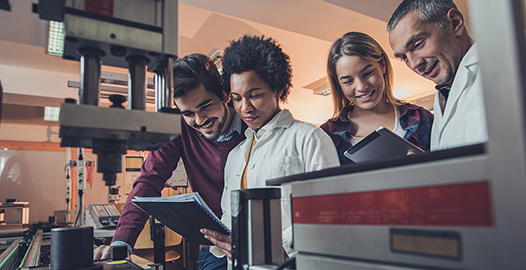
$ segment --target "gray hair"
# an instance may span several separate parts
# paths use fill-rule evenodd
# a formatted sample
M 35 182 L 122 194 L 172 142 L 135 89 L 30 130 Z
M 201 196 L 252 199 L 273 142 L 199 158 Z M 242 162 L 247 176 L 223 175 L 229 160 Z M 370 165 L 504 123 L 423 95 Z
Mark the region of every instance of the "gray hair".
M 418 14 L 419 17 L 422 22 L 432 22 L 438 27 L 442 29 L 446 27 L 446 16 L 448 11 L 452 8 L 458 9 L 454 2 L 451 0 L 404 0 L 397 8 L 394 12 L 389 21 L 387 25 L 387 30 L 388 32 L 392 30 L 402 18 L 404 18 L 409 12 L 414 11 Z

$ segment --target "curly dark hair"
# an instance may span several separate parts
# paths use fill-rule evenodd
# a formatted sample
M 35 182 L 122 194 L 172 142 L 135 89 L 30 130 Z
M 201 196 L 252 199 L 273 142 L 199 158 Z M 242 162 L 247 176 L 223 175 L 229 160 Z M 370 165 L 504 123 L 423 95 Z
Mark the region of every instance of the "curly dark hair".
M 221 76 L 216 66 L 208 56 L 196 53 L 185 56 L 174 63 L 173 72 L 174 89 L 173 93 L 174 99 L 185 95 L 190 91 L 198 87 L 202 84 L 206 90 L 217 95 L 222 101 L 228 96 L 229 92 L 225 92 Z
M 230 78 L 232 74 L 238 74 L 247 71 L 254 70 L 263 81 L 269 85 L 273 92 L 283 91 L 279 98 L 282 101 L 286 101 L 292 86 L 292 69 L 289 56 L 284 52 L 274 39 L 263 36 L 260 37 L 256 36 L 245 35 L 239 39 L 230 42 L 230 46 L 225 49 L 222 65 L 223 65 L 223 76 L 225 92 L 230 93 Z

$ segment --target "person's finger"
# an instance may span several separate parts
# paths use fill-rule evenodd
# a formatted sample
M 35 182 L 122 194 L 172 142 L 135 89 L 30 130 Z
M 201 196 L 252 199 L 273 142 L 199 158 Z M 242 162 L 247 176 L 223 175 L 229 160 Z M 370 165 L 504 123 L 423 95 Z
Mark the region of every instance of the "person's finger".
M 229 259 L 232 259 L 231 252 L 232 248 L 231 243 L 231 236 L 227 235 L 214 231 L 206 229 L 202 229 L 200 230 L 204 235 L 205 239 L 206 239 L 212 242 L 212 244 L 219 248 Z
M 231 251 L 223 249 L 220 250 L 228 257 L 228 259 L 232 260 L 232 258 Z
M 101 247 L 96 248 L 93 252 L 93 260 L 100 260 L 101 256 L 102 256 L 101 251 Z
M 207 238 L 209 240 L 217 247 L 230 259 L 232 259 L 232 257 L 231 252 L 232 248 L 231 244 L 226 242 L 220 241 L 207 235 L 204 237 Z
M 223 241 L 219 239 L 213 237 L 209 235 L 205 235 L 204 237 L 208 240 L 209 240 L 216 246 L 221 249 L 223 249 L 229 252 L 231 251 L 231 246 L 230 241 Z
M 105 260 L 106 259 L 110 259 L 111 257 L 111 246 L 108 245 L 104 247 L 103 250 L 102 254 L 101 259 Z
M 94 250 L 93 257 L 94 260 L 102 260 L 111 258 L 111 246 L 106 245 L 102 245 L 100 246 Z
M 231 243 L 231 237 L 225 234 L 219 233 L 219 232 L 203 228 L 203 229 L 199 230 L 205 235 L 207 235 L 220 241 L 224 242 Z

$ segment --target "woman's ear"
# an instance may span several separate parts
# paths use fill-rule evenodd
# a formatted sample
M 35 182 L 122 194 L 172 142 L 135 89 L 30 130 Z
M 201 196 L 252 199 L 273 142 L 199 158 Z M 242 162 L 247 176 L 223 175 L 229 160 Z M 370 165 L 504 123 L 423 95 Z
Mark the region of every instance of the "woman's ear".
M 386 66 L 385 55 L 379 62 L 380 68 L 381 66 L 382 74 L 384 74 L 386 73 Z
M 275 92 L 277 100 L 279 101 L 284 91 L 285 90 L 282 90 Z

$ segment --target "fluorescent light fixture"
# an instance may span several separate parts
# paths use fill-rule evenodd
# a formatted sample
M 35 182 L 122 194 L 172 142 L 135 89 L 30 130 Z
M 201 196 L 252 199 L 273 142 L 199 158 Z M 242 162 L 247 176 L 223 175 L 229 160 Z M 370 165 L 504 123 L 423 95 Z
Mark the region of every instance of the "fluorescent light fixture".
M 411 93 L 408 91 L 400 88 L 396 88 L 396 86 L 393 90 L 393 96 L 398 99 L 404 99 L 408 97 Z
M 331 94 L 330 88 L 327 88 L 323 90 L 319 90 L 319 92 L 315 91 L 317 90 L 313 91 L 316 93 L 314 94 L 325 96 L 327 96 Z
M 45 107 L 44 116 L 44 120 L 47 121 L 51 121 L 58 122 L 59 119 L 60 107 L 53 107 L 47 106 Z
M 47 53 L 51 55 L 62 56 L 63 56 L 64 42 L 64 26 L 62 22 L 50 21 L 49 22 L 48 42 Z
M 303 87 L 304 88 L 312 90 L 314 95 L 319 95 L 326 96 L 331 94 L 331 91 L 329 85 L 328 80 L 326 76 L 323 77 Z

